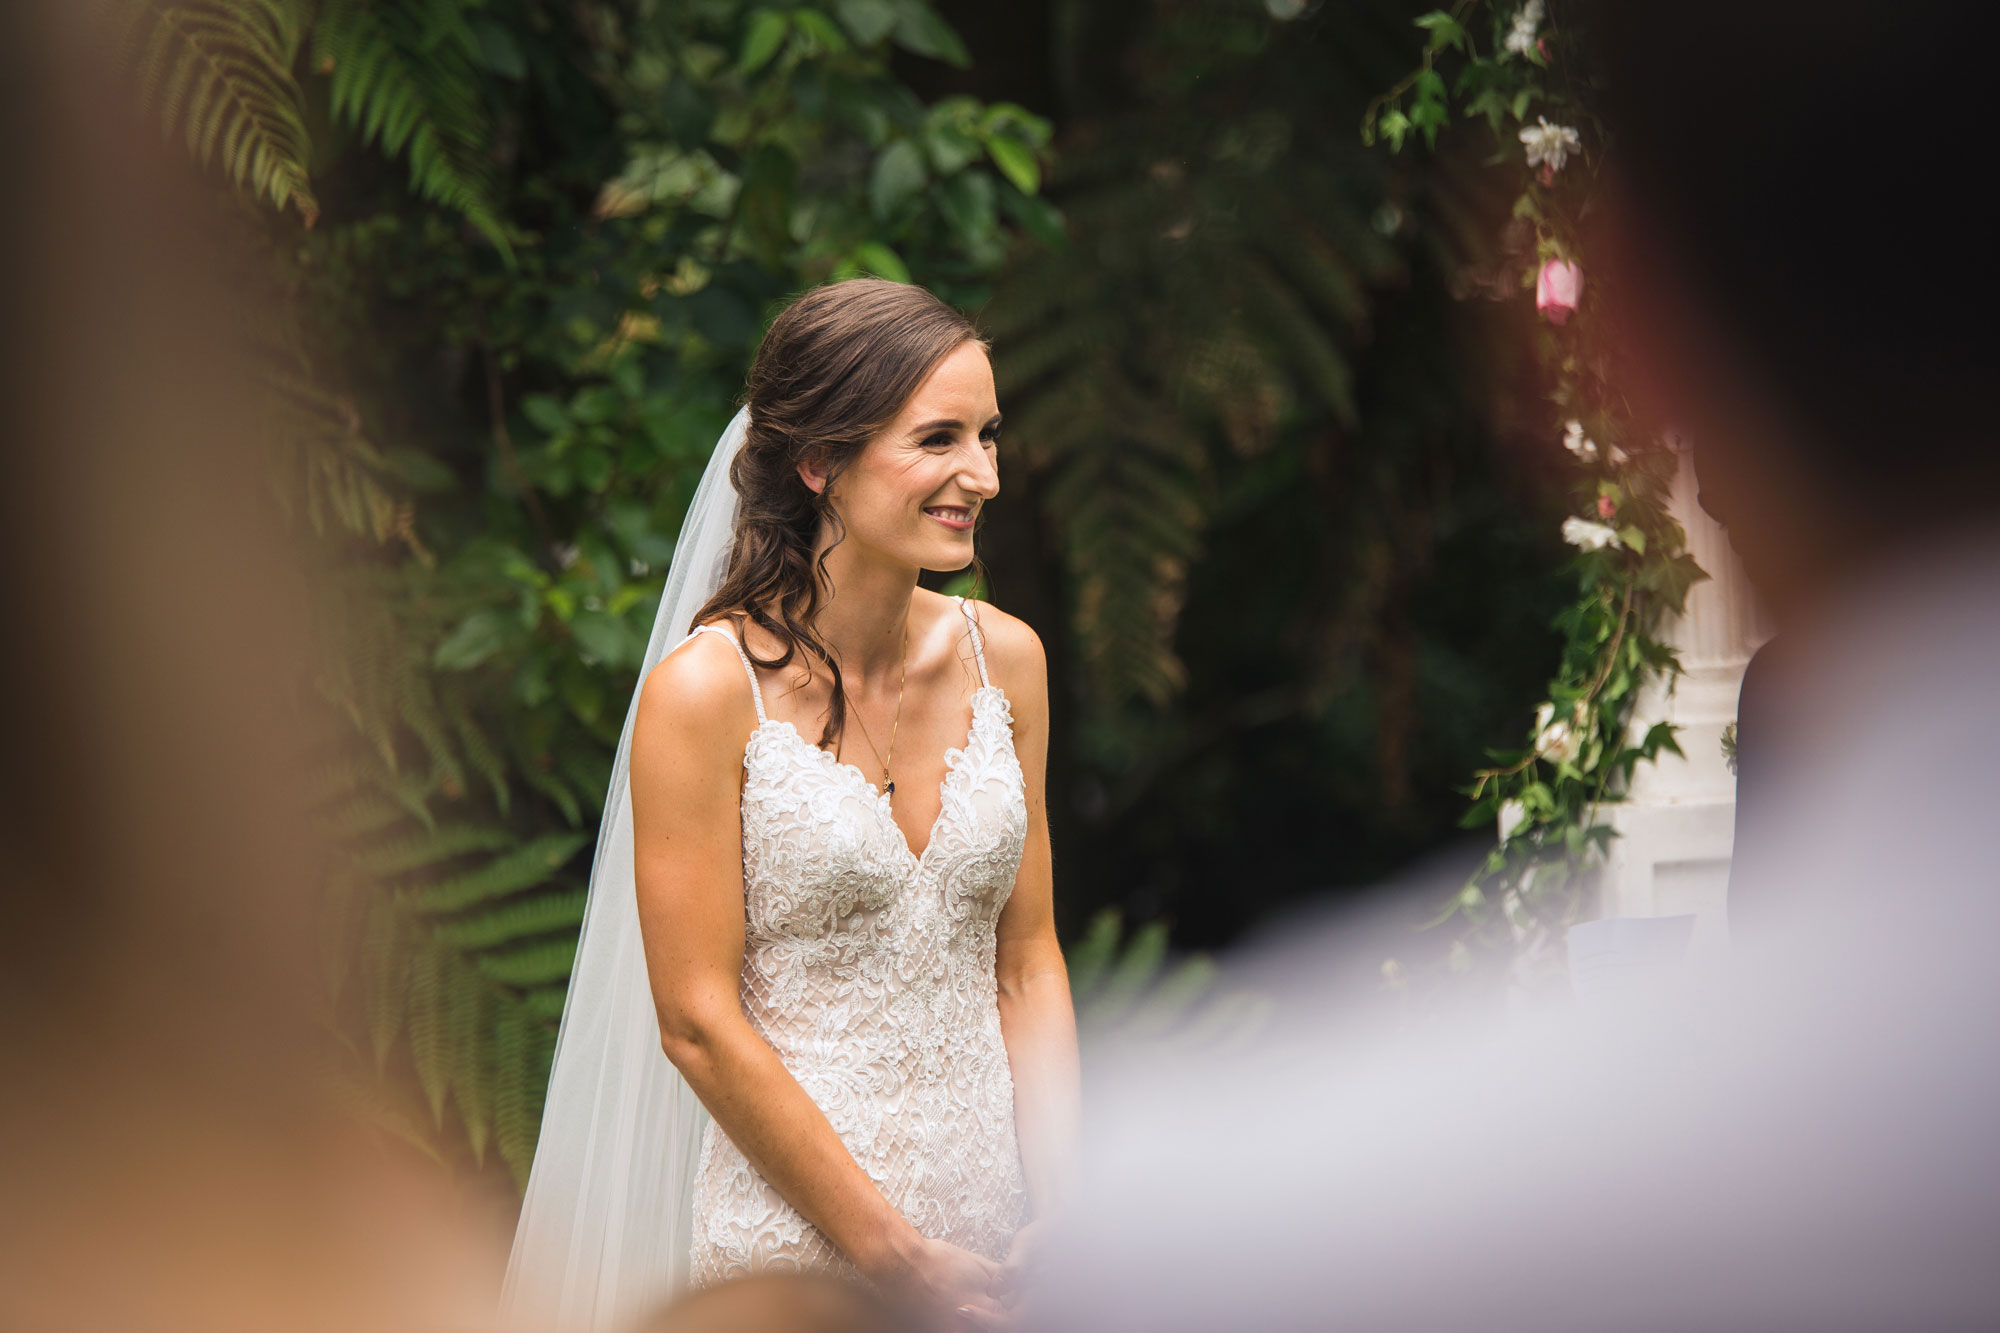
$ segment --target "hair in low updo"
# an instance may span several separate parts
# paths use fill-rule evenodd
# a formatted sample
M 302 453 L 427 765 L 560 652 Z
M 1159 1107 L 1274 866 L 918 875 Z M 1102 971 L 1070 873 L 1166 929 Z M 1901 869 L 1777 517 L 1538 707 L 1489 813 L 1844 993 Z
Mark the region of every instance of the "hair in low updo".
M 969 341 L 987 345 L 969 319 L 921 287 L 877 279 L 852 279 L 809 290 L 786 307 L 769 328 L 756 355 L 747 383 L 748 433 L 730 473 L 742 507 L 723 585 L 693 619 L 698 624 L 720 617 L 757 623 L 782 646 L 770 660 L 750 653 L 758 666 L 779 670 L 805 655 L 818 659 L 833 675 L 832 705 L 819 745 L 829 745 L 844 731 L 845 701 L 839 665 L 816 630 L 816 619 L 830 588 L 824 555 L 814 556 L 823 524 L 841 541 L 840 519 L 826 500 L 835 480 L 869 440 L 887 426 L 942 360 Z M 802 462 L 823 470 L 828 484 L 816 494 L 798 474 Z

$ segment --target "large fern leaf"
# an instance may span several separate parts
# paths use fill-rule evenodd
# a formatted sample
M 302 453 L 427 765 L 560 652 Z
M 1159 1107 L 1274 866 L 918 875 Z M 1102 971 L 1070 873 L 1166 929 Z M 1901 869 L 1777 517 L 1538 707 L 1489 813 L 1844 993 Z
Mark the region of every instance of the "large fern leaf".
M 1060 538 L 1073 596 L 1072 615 L 1084 664 L 1102 702 L 1166 703 L 1184 683 L 1174 643 L 1189 568 L 1202 554 L 1220 451 L 1255 454 L 1289 421 L 1316 414 L 1348 426 L 1357 418 L 1348 348 L 1365 332 L 1370 287 L 1396 271 L 1397 259 L 1327 164 L 1291 147 L 1283 128 L 1234 122 L 1215 127 L 1137 117 L 1064 154 L 1053 185 L 1071 227 L 1069 248 L 1026 252 L 1003 279 L 982 321 L 997 346 L 996 373 L 1010 410 L 1010 437 L 1024 441 Z
M 477 869 L 420 888 L 414 896 L 419 908 L 427 914 L 443 914 L 459 911 L 543 884 L 590 838 L 585 834 L 563 834 L 547 835 L 501 855 Z
M 419 195 L 460 213 L 511 259 L 511 246 L 499 221 L 487 153 L 491 138 L 475 61 L 476 38 L 468 22 L 466 0 L 324 0 L 313 29 L 313 64 L 331 77 L 331 109 L 366 141 L 407 162 L 411 187 Z
M 301 39 L 301 18 L 296 0 L 188 0 L 137 9 L 131 13 L 123 43 L 143 104 L 159 116 L 168 133 L 180 132 L 191 155 L 205 166 L 215 161 L 235 184 L 260 196 L 279 208 L 294 208 L 309 227 L 320 213 L 308 176 L 309 143 L 302 112 L 300 90 L 292 72 Z
M 586 894 L 559 878 L 564 864 L 588 840 L 581 834 L 558 834 L 520 844 L 502 828 L 450 823 L 427 829 L 406 820 L 397 830 L 355 850 L 348 893 L 370 899 L 355 945 L 363 966 L 362 1013 L 377 1068 L 388 1068 L 397 1048 L 405 1049 L 434 1132 L 445 1130 L 447 1107 L 455 1107 L 466 1145 L 478 1161 L 496 1143 L 511 1173 L 525 1178 Z

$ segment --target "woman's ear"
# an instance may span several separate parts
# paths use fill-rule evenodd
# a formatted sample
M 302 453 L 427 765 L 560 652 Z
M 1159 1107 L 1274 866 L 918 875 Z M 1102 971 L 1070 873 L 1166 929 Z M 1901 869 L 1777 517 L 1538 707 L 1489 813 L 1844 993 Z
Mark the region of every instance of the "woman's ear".
M 797 465 L 798 474 L 808 488 L 816 494 L 823 494 L 827 482 L 827 472 L 823 464 L 816 460 L 802 460 Z

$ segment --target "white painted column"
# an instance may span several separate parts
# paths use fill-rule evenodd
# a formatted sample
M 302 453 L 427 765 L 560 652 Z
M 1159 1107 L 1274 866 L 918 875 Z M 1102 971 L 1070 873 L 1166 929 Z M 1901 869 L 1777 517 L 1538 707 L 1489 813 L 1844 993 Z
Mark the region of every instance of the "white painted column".
M 1698 964 L 1716 959 L 1727 944 L 1726 893 L 1733 836 L 1735 783 L 1721 751 L 1722 732 L 1734 721 L 1743 671 L 1753 651 L 1766 637 L 1749 583 L 1722 527 L 1698 507 L 1692 456 L 1682 447 L 1670 506 L 1686 533 L 1690 552 L 1710 577 L 1690 590 L 1683 614 L 1662 627 L 1662 637 L 1675 647 L 1685 672 L 1670 686 L 1651 683 L 1636 702 L 1630 726 L 1635 739 L 1660 720 L 1675 723 L 1684 758 L 1667 753 L 1635 771 L 1627 801 L 1607 807 L 1608 821 L 1618 832 L 1601 873 L 1599 915 L 1606 917 L 1696 916 L 1689 957 Z

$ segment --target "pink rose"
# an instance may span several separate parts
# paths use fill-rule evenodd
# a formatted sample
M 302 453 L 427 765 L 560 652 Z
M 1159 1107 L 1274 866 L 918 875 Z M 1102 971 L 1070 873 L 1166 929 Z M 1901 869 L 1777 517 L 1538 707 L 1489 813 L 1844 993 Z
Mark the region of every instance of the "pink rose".
M 1600 517 L 1607 520 L 1615 516 L 1616 506 L 1612 499 L 1608 496 L 1599 495 L 1597 502 L 1597 507 Z
M 1560 259 L 1550 259 L 1539 270 L 1536 287 L 1536 307 L 1550 322 L 1560 325 L 1577 309 L 1583 285 L 1583 275 L 1579 266 Z

